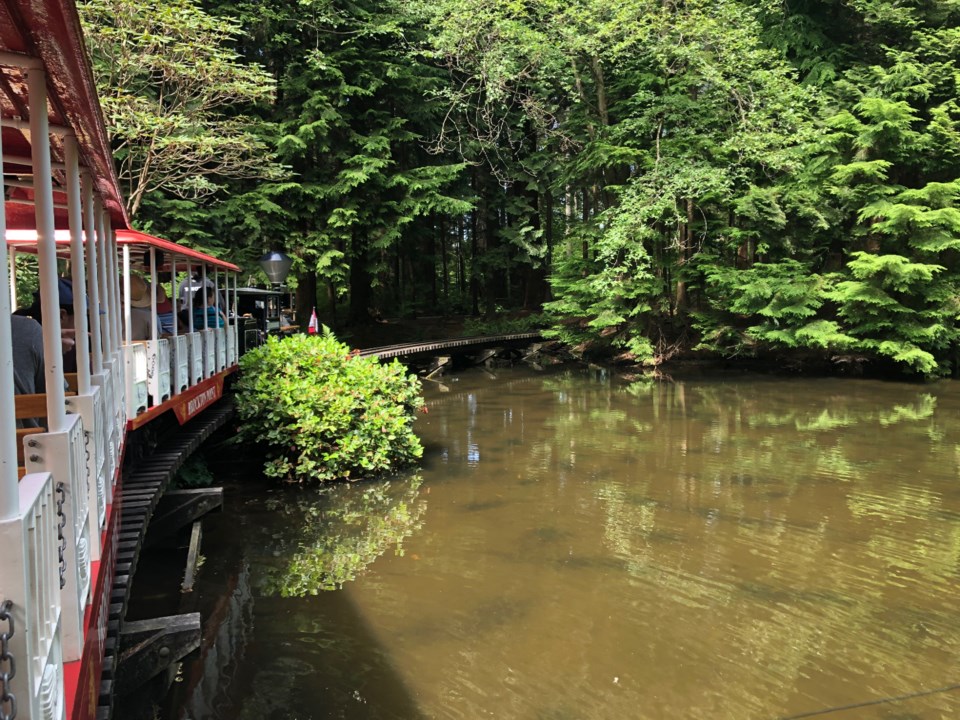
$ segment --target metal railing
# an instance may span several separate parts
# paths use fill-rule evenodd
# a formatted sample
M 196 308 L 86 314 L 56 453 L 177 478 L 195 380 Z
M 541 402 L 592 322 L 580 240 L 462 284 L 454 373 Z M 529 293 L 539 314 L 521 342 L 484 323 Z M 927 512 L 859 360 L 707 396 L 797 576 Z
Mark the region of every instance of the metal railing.
M 235 319 L 234 324 L 230 325 L 226 328 L 227 342 L 227 364 L 231 366 L 236 365 L 239 359 L 238 352 L 238 329 Z
M 16 696 L 13 691 L 12 682 L 16 675 L 16 666 L 15 657 L 11 651 L 10 642 L 16 634 L 15 624 L 13 614 L 13 602 L 7 598 L 0 606 L 0 720 L 15 720 L 17 712 Z
M 189 336 L 185 335 L 179 335 L 175 337 L 175 344 L 173 356 L 173 371 L 172 375 L 173 389 L 175 395 L 185 390 L 191 385 L 190 374 Z
M 189 385 L 194 385 L 200 382 L 204 377 L 204 362 L 203 339 L 199 330 L 189 334 L 190 356 L 190 380 Z
M 227 349 L 226 345 L 227 339 L 227 327 L 220 327 L 214 329 L 216 341 L 216 372 L 224 371 L 227 365 Z
M 55 480 L 55 499 L 58 521 L 57 535 L 59 544 L 58 563 L 60 570 L 59 586 L 61 590 L 63 656 L 67 661 L 80 660 L 83 648 L 83 619 L 90 593 L 91 567 L 87 464 L 82 418 L 74 414 L 67 414 L 65 430 L 57 432 L 38 433 L 30 436 L 30 451 L 25 459 L 28 472 L 50 472 Z
M 5 540 L 3 590 L 5 597 L 0 615 L 0 719 L 62 717 L 64 704 L 61 635 L 61 592 L 59 586 L 58 560 L 57 503 L 53 477 L 49 472 L 27 474 L 19 484 L 20 512 L 18 517 L 0 524 L 0 536 Z
M 146 345 L 147 357 L 147 366 L 148 390 L 151 406 L 160 405 L 171 397 L 170 352 L 170 341 L 164 337 L 155 341 L 148 341 Z
M 211 377 L 217 372 L 216 361 L 216 331 L 212 328 L 199 331 L 202 337 L 203 349 L 203 378 Z
M 127 408 L 128 417 L 134 417 L 148 408 L 148 381 L 147 348 L 144 343 L 133 343 L 123 346 L 123 350 L 125 365 Z

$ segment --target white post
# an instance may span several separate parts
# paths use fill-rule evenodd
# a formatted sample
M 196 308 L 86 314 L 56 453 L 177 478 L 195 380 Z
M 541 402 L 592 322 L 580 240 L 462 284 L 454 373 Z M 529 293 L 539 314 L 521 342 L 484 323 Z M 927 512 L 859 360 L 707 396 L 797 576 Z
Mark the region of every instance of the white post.
M 100 321 L 100 336 L 103 342 L 104 361 L 113 362 L 113 307 L 111 307 L 110 284 L 107 280 L 109 276 L 110 254 L 110 246 L 107 242 L 107 236 L 103 229 L 103 204 L 97 198 L 94 214 L 94 220 L 97 230 L 97 247 L 100 252 L 99 264 L 97 268 L 100 283 L 100 311 L 98 317 Z
M 129 345 L 132 341 L 132 322 L 131 299 L 130 258 L 130 250 L 127 244 L 123 248 L 123 294 L 124 342 Z
M 179 334 L 179 300 L 176 255 L 171 255 L 171 303 L 173 310 L 173 324 L 172 326 L 174 338 Z
M 237 305 L 238 295 L 238 274 L 233 272 L 233 291 L 232 300 L 230 304 L 233 321 L 233 344 L 232 342 L 233 351 L 232 364 L 237 364 L 239 360 L 239 321 Z
M 157 279 L 156 256 L 156 251 L 154 247 L 150 247 L 149 252 L 151 267 L 151 340 L 155 342 L 158 338 L 157 333 L 158 316 L 157 307 Z
M 118 247 L 115 234 L 111 226 L 110 219 L 105 209 L 104 212 L 104 225 L 107 242 L 110 252 L 111 269 L 109 278 L 111 295 L 113 299 L 113 316 L 115 320 L 113 324 L 114 342 L 114 347 L 118 354 L 121 343 L 120 331 L 121 333 L 119 286 L 120 275 L 118 265 L 119 261 L 118 254 Z
M 46 398 L 48 430 L 53 433 L 64 431 L 66 427 L 65 401 L 55 237 L 55 230 L 49 136 L 49 124 L 47 112 L 46 73 L 39 69 L 30 69 L 27 74 L 29 105 L 34 111 L 30 113 L 30 128 L 32 144 L 32 166 L 34 177 L 34 194 L 41 304 L 46 380 Z
M 177 265 L 176 254 L 171 254 L 171 303 L 173 311 L 172 326 L 171 354 L 173 361 L 171 376 L 171 395 L 179 395 L 183 388 L 180 379 L 180 368 L 184 360 L 181 351 L 188 340 L 180 341 L 179 316 L 180 308 L 179 303 Z M 187 363 L 189 366 L 189 349 L 187 355 Z M 189 385 L 189 372 L 186 385 Z
M 87 282 L 84 257 L 80 177 L 77 141 L 75 136 L 70 135 L 64 138 L 64 147 L 68 203 L 68 216 L 71 240 L 71 265 L 74 308 L 78 395 L 87 395 L 91 392 L 90 349 L 88 330 L 88 305 L 86 292 Z
M 203 327 L 205 330 L 209 328 L 208 321 L 208 314 L 206 302 L 207 294 L 207 270 L 205 262 L 202 266 L 201 291 L 201 296 L 203 299 Z
M 192 277 L 192 267 L 189 259 L 187 262 L 187 280 L 186 280 L 188 289 L 187 294 L 187 301 L 189 324 L 189 332 L 192 333 L 195 331 L 195 326 L 193 312 L 193 297 L 194 295 Z
M 92 180 L 89 173 L 84 173 L 82 180 L 82 191 L 86 246 L 87 266 L 89 270 L 88 279 L 88 295 L 89 327 L 91 334 L 92 360 L 93 374 L 103 374 L 103 354 L 101 330 L 101 305 L 99 289 L 100 285 L 99 280 L 100 271 L 97 244 L 97 235 L 93 220 L 94 216 L 94 206 L 92 192 Z
M 10 296 L 0 292 L 0 523 L 19 517 L 19 498 L 16 456 L 16 434 L 11 318 L 12 306 L 15 301 L 15 296 L 12 291 Z M 7 273 L 7 257 L 5 203 L 0 203 L 0 272 Z M 2 136 L 0 138 L 0 167 L 3 162 Z M 2 172 L 0 173 L 0 196 L 4 192 Z M 9 280 L 5 277 L 0 277 L 0 281 Z M 15 256 L 11 253 L 10 260 Z
M 16 250 L 12 249 L 9 254 L 9 278 L 10 300 L 10 305 L 11 311 L 17 307 L 17 290 L 16 267 Z M 0 186 L 0 190 L 2 190 L 2 186 Z

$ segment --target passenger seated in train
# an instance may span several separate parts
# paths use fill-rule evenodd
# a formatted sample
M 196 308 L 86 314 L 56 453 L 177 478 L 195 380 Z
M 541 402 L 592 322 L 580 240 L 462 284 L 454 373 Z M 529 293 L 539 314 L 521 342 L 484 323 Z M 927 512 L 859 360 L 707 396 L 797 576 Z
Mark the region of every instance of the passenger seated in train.
M 45 377 L 42 326 L 33 318 L 14 314 L 11 318 L 13 374 L 15 394 L 45 393 Z M 40 418 L 26 418 L 15 421 L 18 428 L 41 427 Z
M 58 297 L 60 313 L 61 337 L 62 350 L 64 362 L 64 372 L 77 372 L 75 325 L 74 315 L 72 281 L 66 278 L 58 278 Z M 18 309 L 12 315 L 31 318 L 38 323 L 42 323 L 42 317 L 39 291 L 34 291 L 33 296 L 33 304 L 25 308 Z
M 163 284 L 157 284 L 157 316 L 160 327 L 160 331 L 162 335 L 167 336 L 172 335 L 174 331 L 174 312 L 173 303 L 167 295 Z
M 14 314 L 11 319 L 14 389 L 15 394 L 45 393 L 45 380 L 42 326 L 32 318 Z
M 181 310 L 188 308 L 188 293 L 192 293 L 196 298 L 196 293 L 202 288 L 216 289 L 214 281 L 208 277 L 204 280 L 200 272 L 194 271 L 191 278 L 185 281 L 180 287 L 179 305 Z M 226 307 L 225 299 L 221 292 L 219 304 L 221 308 Z
M 152 339 L 151 325 L 152 319 L 150 286 L 141 276 L 130 274 L 130 293 L 131 335 L 128 341 L 140 341 Z M 160 332 L 158 319 L 158 337 Z
M 193 314 L 194 330 L 200 330 L 204 328 L 204 319 L 205 315 L 207 319 L 206 326 L 210 328 L 224 327 L 225 319 L 223 313 L 219 311 L 215 305 L 216 289 L 210 285 L 197 291 L 194 296 L 193 301 Z

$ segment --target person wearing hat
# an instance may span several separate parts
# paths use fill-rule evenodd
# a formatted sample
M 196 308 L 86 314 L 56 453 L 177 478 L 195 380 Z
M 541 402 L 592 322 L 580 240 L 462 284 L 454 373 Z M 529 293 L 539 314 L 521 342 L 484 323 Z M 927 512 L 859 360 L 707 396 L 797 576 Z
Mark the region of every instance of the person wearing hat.
M 151 303 L 151 293 L 149 284 L 141 277 L 137 275 L 130 275 L 130 293 L 131 335 L 127 340 L 132 342 L 152 339 L 151 324 L 152 320 Z

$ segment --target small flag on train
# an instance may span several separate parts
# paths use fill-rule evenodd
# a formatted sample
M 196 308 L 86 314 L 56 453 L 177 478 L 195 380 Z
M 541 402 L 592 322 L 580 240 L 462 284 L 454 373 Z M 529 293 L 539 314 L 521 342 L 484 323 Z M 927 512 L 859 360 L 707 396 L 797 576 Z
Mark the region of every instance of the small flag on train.
M 318 330 L 318 321 L 315 309 L 314 307 L 309 321 L 307 330 L 309 334 L 317 334 Z

